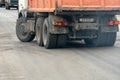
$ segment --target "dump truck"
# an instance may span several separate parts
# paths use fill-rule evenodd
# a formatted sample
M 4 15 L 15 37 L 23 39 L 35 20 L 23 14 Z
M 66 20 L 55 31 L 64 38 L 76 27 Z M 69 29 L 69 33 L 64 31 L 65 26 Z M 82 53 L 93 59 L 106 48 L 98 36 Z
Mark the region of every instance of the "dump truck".
M 18 10 L 18 0 L 5 0 L 5 7 L 8 11 L 9 10 L 12 8 L 17 8 Z
M 43 46 L 47 49 L 63 47 L 65 46 L 67 41 L 78 40 L 84 40 L 84 41 L 86 44 L 87 45 L 99 47 L 97 46 L 113 46 L 116 40 L 117 33 L 119 30 L 118 25 L 120 24 L 120 20 L 119 22 L 115 16 L 120 14 L 120 0 L 112 0 L 114 1 L 108 0 L 19 0 L 19 4 L 18 17 L 16 25 L 16 34 L 19 40 L 23 42 L 31 42 L 36 36 L 37 43 L 39 46 Z
M 0 7 L 5 6 L 5 0 L 0 0 Z

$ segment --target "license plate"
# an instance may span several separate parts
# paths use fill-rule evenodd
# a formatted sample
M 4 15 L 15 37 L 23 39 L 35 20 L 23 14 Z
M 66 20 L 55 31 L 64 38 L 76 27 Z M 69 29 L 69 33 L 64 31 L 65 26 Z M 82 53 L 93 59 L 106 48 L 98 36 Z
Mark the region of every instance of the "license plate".
M 91 23 L 95 22 L 95 19 L 93 18 L 79 18 L 79 22 L 82 23 Z

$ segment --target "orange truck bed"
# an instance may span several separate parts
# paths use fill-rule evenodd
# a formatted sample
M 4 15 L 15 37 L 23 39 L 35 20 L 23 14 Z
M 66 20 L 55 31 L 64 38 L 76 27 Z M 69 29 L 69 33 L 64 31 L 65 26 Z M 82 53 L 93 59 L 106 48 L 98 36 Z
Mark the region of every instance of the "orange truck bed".
M 120 0 L 28 0 L 29 9 L 30 11 L 39 12 L 54 12 L 56 10 L 65 10 L 76 11 L 74 10 L 79 11 L 87 11 L 102 10 L 120 10 Z

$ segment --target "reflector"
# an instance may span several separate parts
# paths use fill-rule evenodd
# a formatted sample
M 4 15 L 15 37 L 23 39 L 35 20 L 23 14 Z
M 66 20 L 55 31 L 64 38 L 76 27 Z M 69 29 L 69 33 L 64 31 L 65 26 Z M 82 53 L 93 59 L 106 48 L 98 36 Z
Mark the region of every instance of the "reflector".
M 55 22 L 55 26 L 68 26 L 68 22 Z
M 107 24 L 112 26 L 115 25 L 119 25 L 120 23 L 120 21 L 111 21 L 107 22 Z

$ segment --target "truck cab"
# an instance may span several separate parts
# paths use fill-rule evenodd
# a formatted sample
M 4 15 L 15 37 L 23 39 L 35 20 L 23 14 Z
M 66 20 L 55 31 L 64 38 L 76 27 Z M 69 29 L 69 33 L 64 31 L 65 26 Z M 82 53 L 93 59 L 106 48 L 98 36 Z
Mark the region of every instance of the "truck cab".
M 18 0 L 5 0 L 5 5 L 6 9 L 10 10 L 10 8 L 17 8 L 18 10 Z

